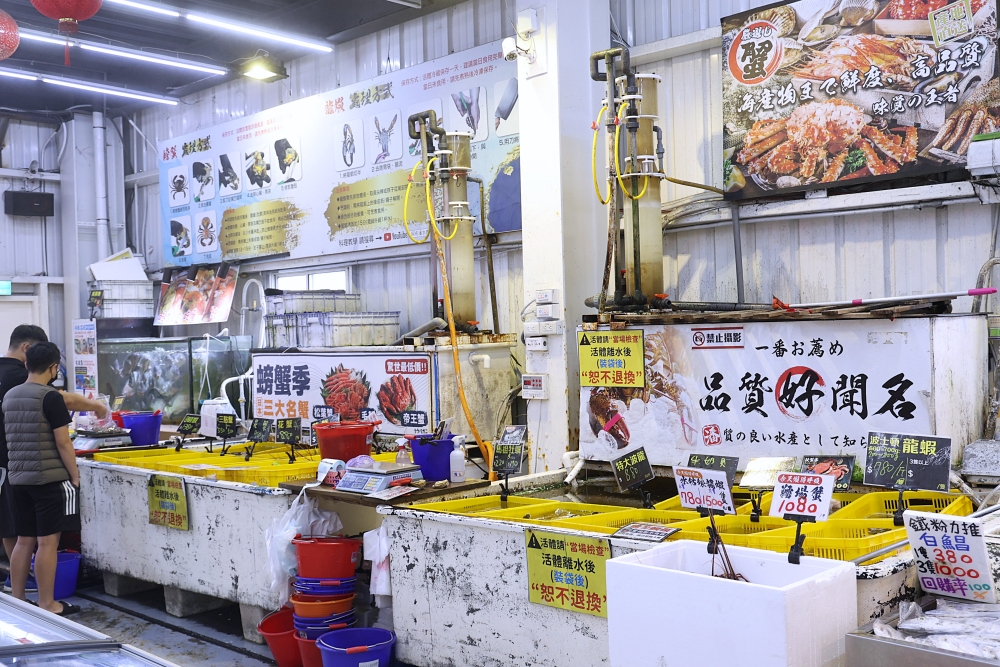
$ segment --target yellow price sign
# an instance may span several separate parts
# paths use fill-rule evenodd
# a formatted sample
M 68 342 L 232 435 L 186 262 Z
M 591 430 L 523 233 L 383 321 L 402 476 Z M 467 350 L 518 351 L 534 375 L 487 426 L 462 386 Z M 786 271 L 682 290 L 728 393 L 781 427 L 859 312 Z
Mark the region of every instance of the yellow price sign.
M 529 529 L 525 532 L 530 602 L 607 618 L 606 562 L 611 556 L 611 549 L 609 540 L 533 530 Z
M 578 331 L 578 344 L 581 386 L 600 387 L 632 387 L 641 388 L 645 386 L 644 369 L 644 346 L 642 330 L 623 330 L 619 331 Z
M 189 518 L 185 480 L 181 477 L 158 475 L 150 475 L 148 482 L 149 518 L 150 524 L 163 526 L 180 530 L 189 530 Z

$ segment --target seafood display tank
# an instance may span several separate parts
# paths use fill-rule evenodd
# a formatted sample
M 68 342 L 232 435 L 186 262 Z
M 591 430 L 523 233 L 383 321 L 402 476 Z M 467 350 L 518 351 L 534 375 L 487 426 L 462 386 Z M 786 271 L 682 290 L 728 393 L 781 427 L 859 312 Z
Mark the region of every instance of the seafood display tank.
M 153 339 L 142 338 L 98 340 L 98 389 L 112 400 L 122 397 L 121 410 L 147 411 L 162 410 L 165 424 L 177 424 L 185 414 L 196 411 L 202 401 L 218 396 L 224 379 L 244 373 L 249 366 L 251 337 L 212 338 L 208 337 Z

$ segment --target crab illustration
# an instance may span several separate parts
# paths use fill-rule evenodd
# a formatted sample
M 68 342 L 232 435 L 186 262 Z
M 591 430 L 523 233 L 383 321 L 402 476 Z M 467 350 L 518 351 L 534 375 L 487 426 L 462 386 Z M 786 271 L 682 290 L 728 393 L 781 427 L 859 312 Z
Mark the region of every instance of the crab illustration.
M 171 201 L 178 195 L 185 196 L 188 190 L 187 179 L 185 175 L 181 174 L 177 174 L 170 180 Z
M 381 128 L 377 117 L 375 118 L 376 138 L 381 147 L 381 151 L 374 161 L 379 164 L 390 156 L 389 143 L 399 116 L 395 114 L 390 124 L 386 129 Z
M 203 247 L 211 246 L 215 240 L 215 234 L 214 225 L 208 216 L 202 218 L 198 231 L 198 238 L 199 244 Z

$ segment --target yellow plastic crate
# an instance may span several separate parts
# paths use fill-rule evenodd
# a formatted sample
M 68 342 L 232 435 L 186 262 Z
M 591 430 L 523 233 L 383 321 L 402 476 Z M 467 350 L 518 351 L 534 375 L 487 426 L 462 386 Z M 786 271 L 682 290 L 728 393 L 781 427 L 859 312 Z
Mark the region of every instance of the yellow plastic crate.
M 898 508 L 899 496 L 898 492 L 874 492 L 865 494 L 845 507 L 831 514 L 830 520 L 853 519 L 891 519 Z M 911 509 L 918 511 L 964 516 L 972 513 L 973 509 L 971 501 L 967 496 L 929 491 L 906 491 L 903 496 L 904 509 Z
M 485 512 L 478 515 L 482 518 L 495 519 L 546 526 L 555 526 L 557 521 L 580 516 L 589 516 L 595 514 L 621 511 L 626 508 L 618 506 L 563 502 L 556 502 L 543 504 L 529 505 L 517 509 L 497 510 Z
M 553 500 L 513 496 L 509 496 L 507 500 L 507 508 L 501 507 L 501 500 L 499 494 L 486 496 L 412 505 L 410 509 L 441 512 L 470 516 L 483 514 L 487 512 L 512 509 L 530 506 L 537 507 L 543 505 L 557 504 Z
M 311 462 L 300 463 L 277 465 L 262 467 L 252 467 L 228 471 L 225 477 L 231 481 L 262 486 L 275 487 L 284 482 L 307 478 L 316 478 L 318 464 Z
M 832 520 L 821 523 L 807 523 L 802 525 L 802 533 L 807 536 L 802 547 L 806 555 L 839 560 L 850 560 L 875 551 L 881 548 L 907 539 L 905 527 L 893 526 L 893 519 L 848 519 L 846 520 Z M 774 551 L 787 552 L 795 542 L 796 528 L 793 523 L 792 526 L 751 536 L 746 546 Z M 873 559 L 872 563 L 882 559 Z M 893 554 L 886 554 L 883 558 Z
M 98 452 L 93 455 L 93 461 L 105 462 L 123 465 L 135 465 L 130 462 L 134 459 L 141 459 L 171 455 L 175 453 L 174 449 L 170 447 L 161 447 L 161 448 L 138 450 L 127 450 L 123 451 L 115 450 L 110 450 L 102 452 Z
M 698 512 L 687 510 L 663 510 L 632 509 L 624 511 L 603 513 L 580 517 L 559 520 L 553 524 L 562 527 L 578 529 L 584 531 L 605 534 L 612 534 L 621 528 L 633 523 L 673 524 L 695 520 L 700 518 Z
M 734 546 L 748 546 L 748 542 L 751 535 L 784 528 L 790 526 L 794 529 L 794 522 L 767 516 L 761 516 L 758 522 L 753 522 L 749 515 L 727 515 L 714 517 L 716 526 L 722 538 L 723 543 Z M 710 518 L 702 518 L 695 520 L 674 524 L 680 531 L 670 536 L 669 540 L 681 540 L 686 539 L 707 542 L 709 537 L 707 529 L 710 525 Z

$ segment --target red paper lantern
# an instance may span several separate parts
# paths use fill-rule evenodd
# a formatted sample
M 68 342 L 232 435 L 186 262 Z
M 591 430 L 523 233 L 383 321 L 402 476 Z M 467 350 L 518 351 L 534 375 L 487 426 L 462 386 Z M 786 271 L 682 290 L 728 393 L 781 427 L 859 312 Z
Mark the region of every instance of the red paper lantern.
M 89 19 L 97 13 L 101 6 L 103 0 L 30 0 L 32 5 L 42 14 L 47 17 L 59 21 L 59 32 L 63 34 L 76 34 L 79 30 L 78 21 Z
M 0 61 L 9 57 L 15 52 L 19 45 L 19 30 L 17 25 L 11 16 L 2 10 L 0 10 Z

